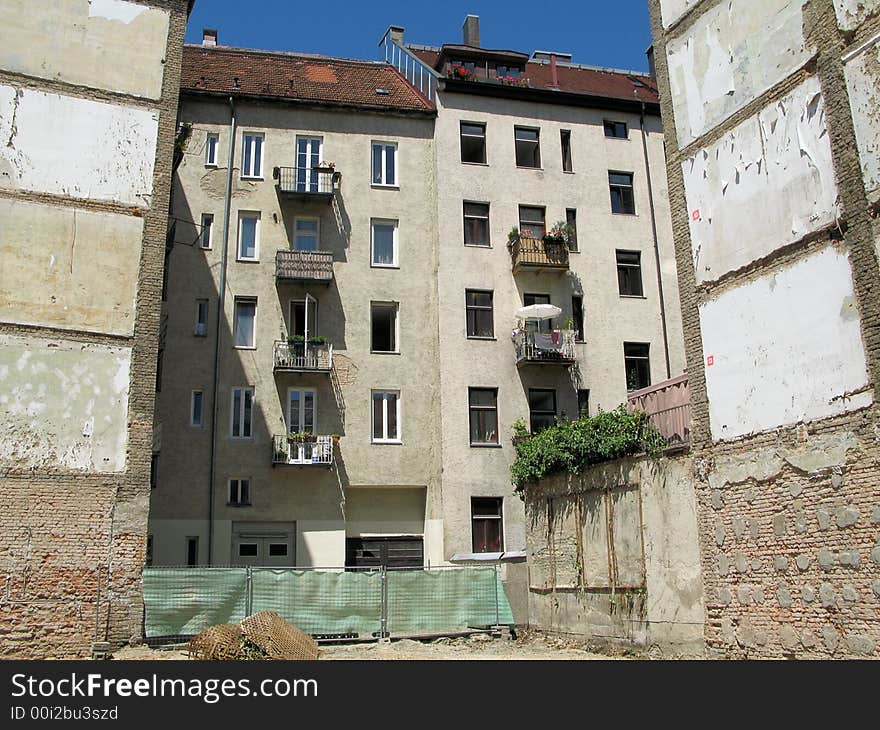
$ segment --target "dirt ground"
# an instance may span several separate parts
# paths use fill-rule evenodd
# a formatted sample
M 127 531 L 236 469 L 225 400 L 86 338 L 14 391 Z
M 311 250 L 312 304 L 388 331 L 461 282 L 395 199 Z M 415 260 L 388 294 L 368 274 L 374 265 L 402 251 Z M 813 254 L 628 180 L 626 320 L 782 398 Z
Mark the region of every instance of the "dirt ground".
M 369 643 L 334 645 L 321 645 L 321 660 L 556 660 L 597 660 L 639 658 L 649 658 L 626 652 L 602 653 L 588 647 L 582 642 L 534 632 L 519 632 L 516 638 L 509 640 L 478 634 L 468 637 L 442 638 L 429 641 L 417 641 L 410 639 L 393 640 L 389 643 Z M 113 654 L 114 659 L 137 660 L 189 660 L 185 647 L 170 649 L 152 649 L 146 646 L 121 648 Z

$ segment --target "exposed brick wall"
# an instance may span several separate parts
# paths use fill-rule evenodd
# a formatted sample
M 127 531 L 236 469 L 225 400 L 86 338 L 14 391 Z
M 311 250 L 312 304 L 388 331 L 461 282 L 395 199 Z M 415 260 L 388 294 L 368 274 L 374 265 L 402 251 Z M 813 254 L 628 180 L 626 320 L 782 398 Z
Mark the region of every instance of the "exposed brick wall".
M 880 296 L 872 217 L 862 180 L 841 59 L 845 52 L 877 32 L 880 19 L 875 17 L 853 35 L 838 31 L 832 0 L 809 0 L 804 9 L 804 33 L 819 50 L 806 67 L 780 82 L 683 151 L 677 145 L 666 57 L 667 39 L 684 32 L 714 1 L 699 3 L 667 32 L 660 23 L 660 0 L 649 0 L 658 80 L 665 123 L 669 181 L 693 415 L 692 431 L 702 568 L 706 606 L 706 640 L 708 649 L 730 656 L 880 656 L 880 416 L 876 405 L 848 415 L 789 427 L 727 443 L 712 444 L 698 306 L 713 295 L 711 288 L 696 286 L 681 161 L 784 94 L 808 74 L 816 74 L 821 82 L 835 171 L 844 212 L 838 229 L 816 233 L 724 279 L 716 288 L 735 287 L 793 262 L 834 241 L 849 252 L 874 404 L 878 403 L 880 378 Z

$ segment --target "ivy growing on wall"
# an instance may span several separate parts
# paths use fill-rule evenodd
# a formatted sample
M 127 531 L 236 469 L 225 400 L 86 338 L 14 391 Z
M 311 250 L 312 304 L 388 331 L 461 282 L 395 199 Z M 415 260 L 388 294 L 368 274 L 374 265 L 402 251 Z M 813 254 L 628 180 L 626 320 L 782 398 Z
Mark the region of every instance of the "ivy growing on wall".
M 515 429 L 514 443 L 517 457 L 511 467 L 511 480 L 517 491 L 521 491 L 527 483 L 558 473 L 579 473 L 593 465 L 644 452 L 651 456 L 660 454 L 666 445 L 666 440 L 649 421 L 649 416 L 641 411 L 628 412 L 622 404 L 617 409 L 570 422 L 560 422 L 528 438 L 523 438 L 522 429 Z

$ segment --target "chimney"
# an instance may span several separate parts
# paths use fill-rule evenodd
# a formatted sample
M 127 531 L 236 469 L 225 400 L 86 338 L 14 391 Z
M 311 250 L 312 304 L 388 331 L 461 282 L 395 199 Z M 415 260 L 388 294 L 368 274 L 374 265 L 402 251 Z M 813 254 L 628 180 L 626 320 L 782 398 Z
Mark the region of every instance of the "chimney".
M 216 29 L 203 29 L 203 36 L 202 45 L 207 47 L 208 46 L 212 47 L 217 45 L 218 33 Z
M 649 73 L 652 80 L 656 81 L 656 71 L 655 62 L 654 47 L 652 44 L 646 51 L 649 69 Z
M 469 46 L 480 47 L 479 16 L 469 14 L 466 17 L 463 26 L 463 44 Z
M 389 26 L 389 30 L 391 41 L 398 45 L 402 46 L 404 41 L 404 28 L 400 26 Z
M 557 58 L 555 52 L 550 55 L 551 88 L 558 90 L 559 86 L 558 81 L 557 62 Z

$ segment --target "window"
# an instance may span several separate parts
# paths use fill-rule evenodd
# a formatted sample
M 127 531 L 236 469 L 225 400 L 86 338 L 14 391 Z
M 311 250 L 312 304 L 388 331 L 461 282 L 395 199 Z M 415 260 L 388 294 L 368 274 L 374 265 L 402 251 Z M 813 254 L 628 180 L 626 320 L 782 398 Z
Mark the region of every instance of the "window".
M 640 389 L 651 385 L 649 353 L 649 343 L 624 343 L 625 367 L 627 390 L 630 391 Z
M 205 337 L 207 332 L 208 302 L 208 299 L 197 299 L 197 314 L 194 335 L 201 337 Z
M 198 566 L 198 558 L 199 552 L 198 548 L 199 544 L 199 538 L 196 536 L 186 537 L 187 553 L 187 566 Z
M 155 489 L 157 487 L 158 479 L 158 469 L 159 453 L 152 453 L 151 457 L 150 472 L 150 485 L 151 489 Z
M 473 123 L 461 122 L 460 127 L 461 162 L 486 164 L 486 125 L 481 123 Z
M 571 130 L 560 130 L 561 140 L 562 166 L 563 172 L 572 172 L 573 170 L 572 164 L 571 141 Z
M 618 122 L 606 120 L 604 122 L 604 129 L 605 137 L 610 138 L 620 138 L 624 139 L 628 138 L 628 133 L 627 124 L 624 122 Z
M 572 208 L 566 208 L 566 222 L 568 226 L 569 232 L 567 240 L 569 251 L 574 252 L 578 252 L 577 225 L 577 210 Z
M 534 207 L 519 205 L 519 228 L 521 235 L 528 237 L 540 238 L 546 233 L 545 218 L 545 209 L 542 207 Z
M 230 433 L 233 438 L 252 438 L 252 432 L 254 392 L 253 388 L 245 388 L 240 387 L 232 389 L 231 421 L 230 428 Z
M 466 290 L 466 308 L 467 338 L 494 338 L 493 305 L 493 291 Z
M 295 187 L 297 192 L 311 192 L 315 193 L 319 191 L 319 174 L 314 168 L 321 162 L 322 146 L 321 138 L 296 137 L 296 170 Z
M 191 426 L 200 427 L 203 425 L 203 391 L 199 390 L 194 390 L 191 394 L 191 405 L 190 424 Z
M 372 396 L 372 439 L 373 443 L 392 442 L 400 442 L 401 438 L 400 415 L 400 396 L 399 391 L 373 391 Z
M 145 562 L 145 566 L 148 567 L 152 566 L 153 562 L 154 541 L 152 534 L 148 534 L 147 538 L 146 549 Z
M 495 445 L 499 443 L 498 434 L 497 389 L 475 388 L 468 388 L 469 400 L 469 417 L 470 445 Z
M 242 168 L 241 173 L 241 178 L 261 178 L 263 174 L 263 149 L 264 135 L 255 133 L 245 133 L 243 136 Z
M 237 260 L 246 261 L 258 261 L 259 255 L 259 238 L 260 214 L 256 212 L 240 212 L 239 217 L 238 252 Z
M 518 167 L 541 168 L 539 136 L 539 130 L 532 128 L 515 127 L 515 148 L 516 164 Z
M 584 418 L 589 417 L 589 403 L 590 393 L 589 389 L 580 389 L 577 391 L 578 399 L 578 418 Z
M 572 311 L 573 327 L 575 334 L 575 338 L 577 342 L 582 342 L 585 340 L 584 331 L 583 297 L 579 295 L 572 295 Z
M 206 143 L 205 147 L 206 153 L 205 166 L 217 166 L 217 160 L 219 141 L 219 135 L 215 133 L 208 133 L 206 139 Z
M 490 246 L 489 219 L 489 204 L 485 203 L 481 203 L 463 202 L 464 228 L 464 244 L 474 246 Z
M 371 303 L 371 352 L 398 353 L 398 303 Z
M 473 553 L 495 553 L 503 551 L 503 541 L 502 498 L 471 497 L 472 513 L 472 525 Z
M 556 421 L 556 391 L 551 389 L 529 389 L 528 394 L 530 413 L 530 430 L 534 434 L 554 425 Z
M 643 291 L 640 258 L 640 252 L 632 251 L 622 251 L 618 250 L 616 254 L 618 278 L 619 292 L 621 296 L 643 296 Z
M 246 478 L 235 478 L 229 480 L 229 488 L 228 505 L 242 506 L 251 504 L 250 493 L 250 479 Z
M 612 211 L 613 213 L 626 214 L 635 214 L 635 209 L 633 187 L 633 177 L 632 173 L 621 173 L 608 171 Z
M 397 186 L 397 143 L 372 142 L 372 185 Z
M 251 349 L 255 348 L 255 323 L 257 303 L 257 299 L 235 297 L 234 306 L 234 328 L 233 339 L 235 348 L 244 348 Z
M 520 78 L 522 71 L 522 67 L 518 66 L 496 65 L 496 78 L 502 78 L 506 77 L 516 79 Z
M 318 331 L 317 322 L 318 301 L 309 295 L 305 300 L 291 300 L 290 304 L 289 335 L 294 336 L 309 338 L 316 335 Z
M 213 214 L 202 214 L 201 219 L 201 231 L 199 241 L 200 248 L 207 250 L 212 248 L 212 236 L 214 216 Z
M 294 249 L 300 251 L 317 251 L 319 247 L 319 219 L 315 218 L 296 218 L 294 224 Z
M 376 267 L 398 267 L 398 224 L 396 220 L 373 220 L 371 224 L 372 232 L 372 265 Z

